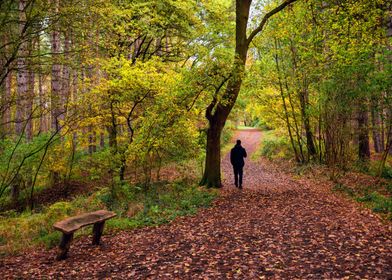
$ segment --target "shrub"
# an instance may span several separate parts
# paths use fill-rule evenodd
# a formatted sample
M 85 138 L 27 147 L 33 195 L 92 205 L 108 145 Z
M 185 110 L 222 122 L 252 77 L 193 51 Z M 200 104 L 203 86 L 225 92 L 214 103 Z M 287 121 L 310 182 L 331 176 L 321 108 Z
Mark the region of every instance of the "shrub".
M 284 158 L 289 158 L 293 157 L 293 153 L 288 139 L 284 136 L 279 136 L 276 131 L 269 131 L 263 133 L 261 144 L 261 148 L 256 154 L 256 156 L 263 156 L 269 159 Z

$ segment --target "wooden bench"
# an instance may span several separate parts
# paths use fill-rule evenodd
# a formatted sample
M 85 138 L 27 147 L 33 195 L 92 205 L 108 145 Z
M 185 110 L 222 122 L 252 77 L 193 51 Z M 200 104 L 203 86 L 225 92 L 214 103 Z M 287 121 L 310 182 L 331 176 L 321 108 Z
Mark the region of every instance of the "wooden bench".
M 103 232 L 104 225 L 106 220 L 111 219 L 117 215 L 113 212 L 102 210 L 92 212 L 68 218 L 62 221 L 54 223 L 54 228 L 59 231 L 63 232 L 62 238 L 59 247 L 59 251 L 57 256 L 57 260 L 61 260 L 66 258 L 75 231 L 83 227 L 93 224 L 93 234 L 92 245 L 98 245 L 100 241 L 101 236 Z

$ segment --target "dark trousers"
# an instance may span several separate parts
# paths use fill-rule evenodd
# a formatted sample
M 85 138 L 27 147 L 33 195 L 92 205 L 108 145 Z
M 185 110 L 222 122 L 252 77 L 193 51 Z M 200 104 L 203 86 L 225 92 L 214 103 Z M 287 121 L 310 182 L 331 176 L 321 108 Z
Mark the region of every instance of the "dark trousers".
M 233 166 L 234 171 L 235 185 L 237 187 L 242 187 L 243 171 L 243 166 Z

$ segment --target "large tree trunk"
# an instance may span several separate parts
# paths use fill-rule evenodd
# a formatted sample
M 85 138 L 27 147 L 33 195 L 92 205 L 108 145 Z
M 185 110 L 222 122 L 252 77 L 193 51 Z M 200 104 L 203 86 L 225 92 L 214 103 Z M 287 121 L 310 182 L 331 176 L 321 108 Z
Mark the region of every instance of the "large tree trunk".
M 218 126 L 213 123 L 211 123 L 207 131 L 207 141 L 206 152 L 205 169 L 203 177 L 199 185 L 205 185 L 208 187 L 221 187 L 220 157 L 220 138 L 223 127 Z
M 236 43 L 234 60 L 230 78 L 225 91 L 219 102 L 217 100 L 218 90 L 212 101 L 206 110 L 206 117 L 209 122 L 207 133 L 206 163 L 203 178 L 199 184 L 211 187 L 221 187 L 220 164 L 220 135 L 227 119 L 236 101 L 241 87 L 249 45 L 252 41 L 254 37 L 262 31 L 270 17 L 282 10 L 297 0 L 287 0 L 266 14 L 256 29 L 253 30 L 247 39 L 247 27 L 250 8 L 252 0 L 236 0 Z
M 246 34 L 250 6 L 251 4 L 251 0 L 236 0 L 236 45 L 234 62 L 232 70 L 232 75 L 228 82 L 226 90 L 221 101 L 217 102 L 216 97 L 208 107 L 206 111 L 206 116 L 209 121 L 209 126 L 207 132 L 207 137 L 206 158 L 204 174 L 200 184 L 210 187 L 221 187 L 220 162 L 220 137 L 227 118 L 231 110 L 234 105 L 239 93 L 242 81 L 248 48 L 248 44 Z M 215 111 L 213 114 L 212 112 L 215 107 Z

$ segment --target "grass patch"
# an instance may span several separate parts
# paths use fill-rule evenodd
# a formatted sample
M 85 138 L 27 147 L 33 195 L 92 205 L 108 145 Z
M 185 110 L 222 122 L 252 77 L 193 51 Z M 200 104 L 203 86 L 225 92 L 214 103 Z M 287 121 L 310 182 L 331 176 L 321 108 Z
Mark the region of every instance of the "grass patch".
M 116 212 L 119 216 L 106 222 L 106 230 L 117 230 L 130 229 L 138 227 L 158 225 L 169 222 L 179 216 L 195 214 L 200 207 L 208 207 L 217 195 L 218 191 L 198 187 L 186 180 L 160 183 L 151 186 L 147 190 L 138 185 L 126 185 L 118 187 L 115 191 L 105 188 L 88 196 L 81 196 L 69 202 L 58 202 L 48 207 L 43 208 L 40 213 L 32 213 L 26 212 L 19 214 L 13 211 L 4 212 L 0 218 L 0 255 L 10 254 L 19 252 L 26 248 L 37 246 L 43 246 L 50 248 L 58 244 L 62 234 L 52 228 L 54 223 L 67 217 L 100 209 L 110 209 Z M 91 227 L 86 227 L 76 232 L 76 236 L 91 234 Z
M 363 203 L 369 208 L 373 210 L 374 212 L 383 214 L 385 215 L 387 219 L 392 220 L 392 197 L 387 197 L 376 192 L 372 192 L 356 198 L 357 201 Z
M 342 184 L 336 184 L 332 189 L 332 191 L 337 192 L 343 193 L 352 199 L 360 203 L 374 212 L 379 214 L 387 220 L 392 221 L 392 196 L 384 195 L 376 191 L 372 190 L 374 188 L 370 187 L 362 188 L 362 190 L 358 191 Z

